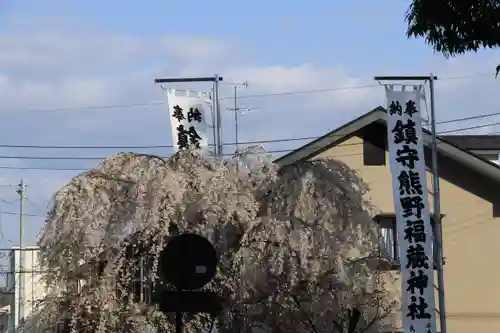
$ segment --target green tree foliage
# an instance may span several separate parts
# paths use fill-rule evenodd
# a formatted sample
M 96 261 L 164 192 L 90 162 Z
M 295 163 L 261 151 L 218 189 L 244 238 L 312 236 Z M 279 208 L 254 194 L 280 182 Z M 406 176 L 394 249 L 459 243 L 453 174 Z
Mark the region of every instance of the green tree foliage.
M 500 0 L 414 0 L 406 13 L 406 22 L 408 23 L 407 36 L 425 38 L 426 42 L 436 51 L 447 57 L 461 54 L 472 51 L 476 52 L 484 48 L 495 48 L 500 46 Z

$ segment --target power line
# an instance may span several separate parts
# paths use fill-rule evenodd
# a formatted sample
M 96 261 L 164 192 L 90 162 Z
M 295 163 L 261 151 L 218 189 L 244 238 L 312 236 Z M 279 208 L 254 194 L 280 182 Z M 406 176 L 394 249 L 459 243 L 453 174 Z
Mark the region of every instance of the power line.
M 368 84 L 370 85 L 352 86 L 333 88 L 319 89 L 305 90 L 293 91 L 278 93 L 268 93 L 249 95 L 243 95 L 238 98 L 256 98 L 263 97 L 280 96 L 291 95 L 304 94 L 326 92 L 356 89 L 363 89 L 368 88 L 381 87 L 380 84 Z M 482 76 L 487 76 L 485 75 L 491 76 L 491 72 L 486 73 L 481 73 L 466 75 L 450 77 L 441 78 L 435 82 L 451 80 L 468 78 Z M 231 99 L 235 97 L 228 96 L 226 97 L 222 97 L 219 99 Z
M 173 148 L 173 145 L 153 145 L 131 146 L 67 146 L 45 145 L 20 145 L 0 144 L 0 148 L 19 148 L 42 149 L 150 149 L 169 148 Z M 271 140 L 264 140 L 244 141 L 238 143 L 240 144 L 248 144 L 271 143 L 275 143 L 296 141 L 311 140 L 318 137 L 301 137 L 299 138 L 273 139 Z M 225 146 L 232 146 L 237 144 L 234 142 L 230 142 L 222 144 Z
M 7 170 L 27 170 L 50 171 L 78 171 L 76 172 L 88 171 L 88 168 L 69 168 L 47 167 L 28 167 L 6 166 L 0 166 L 0 169 Z M 252 141 L 252 143 L 281 142 L 311 139 L 316 139 L 320 137 L 305 137 L 303 138 L 295 138 L 274 140 L 270 140 Z M 293 149 L 271 150 L 267 152 L 271 154 L 276 153 L 285 153 L 293 151 L 298 148 Z M 334 155 L 331 157 L 335 157 L 352 156 L 361 155 L 361 153 L 352 153 L 354 154 Z M 102 160 L 106 158 L 102 157 L 88 157 L 82 159 L 98 160 Z M 458 131 L 470 129 L 479 127 L 474 126 L 470 128 L 454 129 L 456 130 L 444 131 L 447 133 L 451 131 Z M 346 144 L 341 144 L 339 145 L 352 146 L 359 145 L 362 143 L 350 143 Z M 16 157 L 22 159 L 31 159 L 31 157 Z M 482 125 L 482 127 L 497 125 L 495 124 Z M 64 157 L 64 159 L 75 159 L 70 157 Z M 313 148 L 301 148 L 304 149 L 317 149 L 317 147 Z M 230 156 L 233 154 L 225 154 L 225 156 Z M 491 134 L 498 134 L 496 132 Z M 57 157 L 52 159 L 58 159 Z M 0 159 L 3 158 L 1 155 Z
M 9 201 L 2 199 L 0 199 L 0 202 L 8 204 L 13 204 L 18 202 L 20 200 L 18 199 L 17 199 Z
M 0 169 L 13 170 L 28 170 L 51 171 L 76 171 L 80 172 L 84 171 L 88 171 L 88 168 L 69 168 L 47 167 L 27 167 L 5 166 L 0 166 Z M 302 138 L 295 138 L 272 140 L 250 141 L 245 143 L 256 143 L 279 142 L 285 142 L 298 140 L 315 139 L 320 137 L 304 137 Z M 103 160 L 108 157 L 80 157 L 76 158 L 66 157 L 62 157 L 60 158 L 70 160 L 74 159 L 83 160 L 81 159 L 92 160 Z M 291 152 L 298 148 L 294 148 L 292 149 L 270 150 L 266 152 L 270 154 L 282 153 L 286 153 Z M 336 157 L 355 156 L 363 154 L 361 153 L 349 153 L 351 154 L 334 155 L 331 157 Z M 363 143 L 342 143 L 336 146 L 353 146 L 360 145 Z M 40 159 L 44 157 L 32 157 L 25 156 L 16 158 L 23 159 Z M 311 148 L 305 147 L 304 149 L 318 149 L 318 147 Z M 470 128 L 464 128 L 462 129 L 458 129 L 453 131 L 465 130 Z M 224 156 L 231 156 L 234 154 L 224 154 Z M 52 157 L 49 159 L 60 159 L 57 157 Z M 492 124 L 490 125 L 485 125 L 482 127 L 494 125 L 496 124 Z M 0 160 L 5 157 L 0 156 Z M 477 129 L 477 126 L 472 127 Z
M 90 169 L 88 168 L 69 168 L 47 167 L 27 167 L 5 166 L 0 166 L 0 169 L 7 170 L 27 170 L 50 171 L 75 171 L 80 172 L 87 171 Z M 276 153 L 285 153 L 290 152 L 296 150 L 294 149 L 285 149 L 281 150 L 271 150 L 267 152 L 271 154 Z M 361 153 L 354 153 L 350 154 L 346 154 L 334 156 L 332 157 L 335 157 L 352 156 L 361 155 Z M 225 154 L 225 156 L 232 156 L 232 154 Z M 306 149 L 313 149 L 311 148 L 303 148 Z
M 83 157 L 53 156 L 0 156 L 0 159 L 14 159 L 45 160 L 103 160 L 109 157 Z M 240 144 L 250 144 L 273 143 L 290 142 L 295 141 L 312 140 L 320 138 L 316 136 L 314 137 L 306 137 L 292 138 L 276 139 L 249 141 L 240 142 Z M 457 132 L 468 130 L 500 125 L 500 121 L 496 123 L 478 125 L 455 129 L 448 130 L 439 132 L 438 134 Z M 287 149 L 289 150 L 277 151 L 268 151 L 271 153 L 276 153 L 290 151 L 295 149 Z M 226 143 L 224 145 L 233 145 L 236 143 Z M 343 144 L 346 145 L 356 145 L 354 144 Z M 330 135 L 330 137 L 334 136 L 336 135 Z
M 110 157 L 109 156 L 95 157 L 77 157 L 59 156 L 55 157 L 49 156 L 0 156 L 0 159 L 9 159 L 32 160 L 90 160 L 104 160 Z M 268 153 L 275 153 L 288 152 L 296 149 L 285 149 L 283 150 L 269 150 Z M 234 154 L 224 154 L 224 156 L 231 156 Z M 359 143 L 348 144 L 351 145 L 356 145 Z M 286 139 L 289 141 L 294 140 L 293 138 L 291 139 Z M 161 156 L 164 158 L 168 158 L 168 156 Z M 270 141 L 262 141 L 262 143 Z
M 26 170 L 55 171 L 85 171 L 89 169 L 79 168 L 55 168 L 35 167 L 25 167 L 7 166 L 0 166 L 0 169 L 5 170 Z
M 103 160 L 108 157 L 71 157 L 63 156 L 59 157 L 41 156 L 0 156 L 0 159 L 20 159 L 43 160 Z M 18 145 L 12 147 L 51 148 L 71 148 L 75 149 L 86 148 L 114 148 L 121 149 L 161 147 L 166 148 L 171 148 L 174 146 L 168 145 L 144 146 L 128 147 L 110 146 L 106 147 L 100 146 L 71 146 L 37 146 L 33 145 L 27 146 Z M 88 170 L 83 168 L 63 168 L 27 167 L 5 166 L 0 166 L 0 169 L 9 170 L 33 170 L 56 171 L 83 171 Z M 288 138 L 280 139 L 260 140 L 239 142 L 241 144 L 251 144 L 274 143 L 299 141 L 319 139 L 318 135 L 313 137 Z M 496 123 L 479 125 L 442 131 L 439 134 L 449 133 L 500 125 L 500 121 Z M 477 119 L 480 117 L 485 117 L 500 114 L 500 112 L 476 116 L 456 119 L 459 121 L 473 119 Z M 274 150 L 267 151 L 269 153 L 280 153 L 291 152 L 297 148 L 292 149 Z M 340 145 L 357 145 L 361 143 L 345 143 Z M 224 143 L 224 145 L 235 145 L 235 143 Z M 227 156 L 231 156 L 231 154 L 224 154 Z
M 23 198 L 37 211 L 40 213 L 40 212 L 44 213 L 44 211 L 42 210 L 34 203 L 27 197 Z
M 471 126 L 464 128 L 452 129 L 444 131 L 441 131 L 439 134 L 451 133 L 464 131 L 467 130 L 483 128 L 493 126 L 500 125 L 500 122 L 496 122 L 496 123 L 487 124 Z
M 48 167 L 28 167 L 6 166 L 0 166 L 0 169 L 7 170 L 26 170 L 49 171 L 78 171 L 76 172 L 88 171 L 89 168 L 70 168 Z M 268 140 L 252 141 L 242 142 L 247 144 L 258 143 L 264 143 L 285 142 L 303 140 L 313 140 L 321 137 L 302 137 L 300 138 L 292 138 L 284 139 Z M 267 151 L 270 154 L 281 153 L 285 153 L 292 152 L 298 148 L 294 148 L 292 149 L 271 150 Z M 83 159 L 92 160 L 103 160 L 108 157 L 87 157 L 81 158 L 80 156 L 79 160 Z M 354 156 L 361 155 L 361 153 L 353 153 L 351 154 L 334 155 L 331 157 L 337 157 Z M 353 146 L 360 145 L 363 143 L 342 143 L 337 146 Z M 465 128 L 452 130 L 450 131 L 458 131 L 470 129 L 479 127 L 473 126 Z M 21 157 L 22 156 L 15 158 L 24 159 L 31 159 L 33 158 L 25 156 Z M 76 158 L 67 157 L 63 157 L 64 159 L 71 160 Z M 489 124 L 487 125 L 482 125 L 482 127 L 491 126 L 496 124 Z M 310 148 L 305 147 L 304 149 L 318 149 L 318 147 Z M 223 154 L 226 156 L 232 156 L 232 154 Z M 56 156 L 50 159 L 58 159 Z M 0 160 L 5 157 L 0 156 Z M 496 132 L 491 134 L 497 134 Z M 339 137 L 344 135 L 338 135 Z M 448 131 L 444 131 L 447 133 Z
M 41 160 L 101 160 L 106 158 L 108 157 L 74 157 L 62 156 L 58 157 L 46 156 L 0 156 L 0 159 L 20 159 Z
M 0 148 L 18 148 L 41 149 L 154 149 L 173 148 L 173 145 L 148 145 L 126 146 L 72 146 L 50 145 L 27 145 L 5 144 L 0 144 Z M 313 140 L 319 138 L 316 136 L 310 136 L 308 137 L 277 139 L 264 140 L 244 141 L 238 143 L 241 144 L 250 144 L 275 143 L 296 141 Z M 494 112 L 494 113 L 451 119 L 436 122 L 436 124 L 446 124 L 471 120 L 475 120 L 495 116 L 500 115 L 500 112 Z M 455 132 L 471 129 L 486 127 L 495 125 L 499 123 L 489 124 L 479 125 L 476 127 L 469 127 L 461 129 L 454 129 L 440 132 L 440 134 Z M 233 146 L 237 143 L 229 142 L 227 143 L 223 143 L 224 146 Z
M 86 106 L 80 107 L 58 108 L 34 109 L 30 109 L 21 111 L 19 112 L 61 112 L 82 111 L 99 110 L 103 109 L 124 108 L 142 107 L 146 106 L 159 105 L 167 104 L 167 101 L 148 101 L 150 102 L 127 103 L 121 104 L 99 105 Z
M 16 111 L 16 113 L 23 112 L 61 112 L 84 111 L 107 109 L 128 108 L 167 104 L 167 101 L 148 101 L 146 102 L 101 105 L 96 105 L 77 107 L 59 108 L 55 108 L 33 109 Z M 305 90 L 289 91 L 278 93 L 268 93 L 249 95 L 243 95 L 239 97 L 239 99 L 268 97 L 278 96 L 295 95 L 326 92 L 371 88 L 382 87 L 378 84 L 367 84 L 369 85 L 350 86 Z M 449 80 L 462 79 L 474 77 L 491 76 L 491 73 L 485 73 L 480 73 L 449 77 L 440 78 L 436 83 Z M 233 99 L 235 96 L 225 96 L 220 98 L 220 100 Z
M 437 125 L 464 121 L 480 119 L 489 117 L 494 116 L 500 115 L 500 112 L 495 112 L 493 113 L 485 114 L 474 116 L 460 118 L 452 119 L 441 121 L 437 121 L 436 123 Z
M 155 145 L 133 146 L 69 146 L 47 145 L 20 145 L 0 144 L 0 148 L 19 148 L 42 149 L 144 149 L 167 148 L 173 148 L 173 145 Z
M 18 216 L 22 214 L 16 212 L 8 212 L 0 211 L 0 215 L 13 215 Z M 44 215 L 35 214 L 29 213 L 23 213 L 22 215 L 25 216 L 40 217 L 44 217 Z
M 332 88 L 318 89 L 304 90 L 292 91 L 277 93 L 268 93 L 248 95 L 241 95 L 238 99 L 249 98 L 256 98 L 269 97 L 278 96 L 295 95 L 315 93 L 328 92 L 346 90 L 360 89 L 380 87 L 380 84 L 371 84 L 369 85 L 355 86 L 351 86 Z M 228 97 L 221 97 L 220 100 L 230 99 L 235 98 L 227 96 Z
M 173 145 L 148 145 L 126 146 L 71 146 L 49 145 L 24 145 L 4 144 L 0 144 L 0 148 L 18 148 L 41 149 L 152 149 L 173 148 Z M 306 137 L 262 140 L 246 141 L 239 142 L 239 144 L 251 144 L 272 143 L 276 143 L 298 141 L 313 140 L 318 138 L 318 136 L 310 136 Z M 474 116 L 451 119 L 437 122 L 435 124 L 445 124 L 485 118 L 500 115 L 500 112 L 496 112 L 492 113 Z M 442 131 L 438 134 L 448 133 L 480 128 L 496 125 L 499 123 L 492 124 L 479 125 L 463 128 Z M 237 144 L 234 142 L 223 143 L 224 146 L 233 146 Z M 89 158 L 81 158 L 85 160 Z M 11 158 L 17 158 L 16 156 Z

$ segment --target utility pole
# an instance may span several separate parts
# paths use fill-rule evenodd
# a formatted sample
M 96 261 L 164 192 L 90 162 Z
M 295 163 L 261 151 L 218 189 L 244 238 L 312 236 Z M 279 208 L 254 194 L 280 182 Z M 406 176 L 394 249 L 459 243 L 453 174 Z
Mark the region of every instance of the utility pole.
M 11 313 L 16 311 L 15 305 L 16 307 L 15 300 L 15 292 L 17 284 L 14 284 L 14 290 L 9 289 L 8 294 L 9 294 L 14 296 L 14 300 L 13 305 L 12 303 L 10 309 Z M 13 329 L 15 329 L 16 325 L 15 317 L 12 313 L 10 317 L 9 315 L 9 326 Z M 20 184 L 0 184 L 0 187 L 14 187 L 18 188 Z M 16 270 L 14 266 L 14 271 L 12 272 L 7 273 L 12 276 L 15 282 L 16 276 Z M 12 251 L 12 248 L 8 249 L 0 249 L 0 251 Z M 13 251 L 14 255 L 15 257 L 15 251 Z
M 24 183 L 24 180 L 21 178 L 17 191 L 20 197 L 19 214 L 19 280 L 18 278 L 19 283 L 18 320 L 18 326 L 21 326 L 24 315 L 24 277 L 24 206 L 25 192 L 27 187 Z
M 241 87 L 248 88 L 248 81 L 244 81 L 242 82 L 234 85 L 234 108 L 230 108 L 227 110 L 235 112 L 234 113 L 235 129 L 235 141 L 236 151 L 238 151 L 239 147 L 239 130 L 238 113 L 247 108 L 238 108 L 237 101 L 237 91 L 238 87 Z
M 218 154 L 221 159 L 222 159 L 223 155 L 223 151 L 222 128 L 222 118 L 220 110 L 220 82 L 224 79 L 217 74 L 214 74 L 213 88 L 214 92 L 214 106 L 215 106 L 214 110 L 216 110 L 216 116 L 217 120 L 216 122 L 217 126 L 217 130 L 218 150 Z

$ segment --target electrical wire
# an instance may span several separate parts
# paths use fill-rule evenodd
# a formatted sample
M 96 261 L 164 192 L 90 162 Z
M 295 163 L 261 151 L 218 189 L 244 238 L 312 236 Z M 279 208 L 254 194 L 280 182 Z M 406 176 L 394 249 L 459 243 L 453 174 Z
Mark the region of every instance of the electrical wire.
M 126 108 L 142 107 L 146 106 L 161 105 L 167 104 L 167 101 L 150 101 L 148 102 L 128 103 L 120 104 L 98 105 L 85 106 L 81 107 L 58 108 L 32 109 L 16 111 L 16 113 L 21 112 L 31 113 L 32 112 L 65 112 L 84 111 L 99 110 L 103 109 Z
M 0 211 L 0 215 L 14 215 L 19 216 L 20 214 L 21 213 L 14 212 L 10 212 Z M 34 217 L 45 217 L 44 215 L 29 213 L 24 213 L 21 215 L 25 216 Z
M 485 114 L 460 118 L 451 119 L 442 121 L 436 121 L 436 125 L 446 124 L 451 123 L 464 121 L 480 119 L 489 117 L 494 116 L 500 115 L 500 112 L 495 112 L 493 113 Z
M 28 145 L 10 145 L 2 144 L 0 147 L 7 148 L 23 148 L 46 149 L 137 149 L 160 148 L 173 148 L 173 145 L 155 145 L 133 146 L 56 146 Z M 59 157 L 45 156 L 0 156 L 0 159 L 47 160 L 103 160 L 107 157 L 71 157 L 63 156 Z M 238 144 L 255 144 L 278 143 L 319 139 L 318 135 L 313 137 L 305 137 L 263 140 L 244 141 Z M 64 171 L 82 171 L 87 169 L 73 168 L 55 168 L 33 167 L 0 166 L 0 169 L 25 170 L 41 170 Z M 480 115 L 453 119 L 437 122 L 437 124 L 444 124 L 469 120 L 479 119 L 499 115 L 499 112 Z M 467 130 L 487 127 L 491 126 L 500 125 L 500 121 L 495 123 L 478 125 L 442 131 L 438 134 L 458 132 Z M 281 150 L 272 150 L 268 153 L 283 153 L 292 151 L 296 149 L 285 149 Z M 224 146 L 236 145 L 236 143 L 223 143 Z M 343 145 L 356 145 L 351 143 L 352 144 L 340 144 Z M 226 154 L 227 157 L 232 154 Z
M 28 170 L 51 171 L 76 171 L 80 172 L 89 170 L 86 168 L 70 168 L 48 167 L 28 167 L 6 166 L 0 166 L 0 169 L 7 170 Z M 78 157 L 74 158 L 70 157 L 41 157 L 19 156 L 17 157 L 7 157 L 8 158 L 31 159 L 43 159 L 56 160 L 60 159 L 69 160 L 103 160 L 108 157 Z M 273 140 L 249 141 L 245 143 L 257 143 L 280 142 L 285 142 L 297 140 L 316 139 L 320 137 L 304 137 L 302 138 L 294 138 Z M 296 150 L 297 148 L 291 149 L 268 150 L 268 154 L 287 153 Z M 331 157 L 340 157 L 361 155 L 363 153 L 349 153 L 351 154 L 334 155 Z M 363 143 L 342 143 L 336 146 L 353 146 L 360 145 Z M 309 149 L 316 150 L 322 148 L 314 147 L 304 147 L 300 149 Z M 452 131 L 457 131 L 469 129 L 470 127 L 466 128 L 458 129 Z M 233 156 L 233 154 L 224 154 L 224 156 Z M 0 159 L 6 158 L 0 155 Z M 477 128 L 476 125 L 470 128 Z M 484 126 L 492 126 L 493 124 Z M 340 137 L 344 135 L 337 135 Z M 497 134 L 496 132 L 491 134 Z
M 0 148 L 10 148 L 49 149 L 152 149 L 173 148 L 173 145 L 149 145 L 127 146 L 71 146 L 49 145 L 27 145 L 5 144 L 0 144 Z M 318 136 L 310 136 L 306 137 L 290 138 L 247 141 L 242 141 L 237 144 L 253 144 L 272 143 L 277 143 L 297 141 L 313 140 L 319 138 Z M 446 124 L 471 120 L 475 120 L 500 115 L 500 111 L 493 113 L 479 115 L 446 120 L 436 122 L 437 125 L 442 124 Z M 481 128 L 491 126 L 497 125 L 500 123 L 494 123 L 492 124 L 486 124 L 463 128 L 441 131 L 440 134 L 463 131 L 465 130 Z M 232 146 L 236 145 L 235 141 L 234 142 L 223 143 L 224 146 Z M 17 158 L 16 156 L 11 158 Z
M 98 105 L 94 105 L 78 107 L 58 108 L 32 109 L 15 111 L 16 113 L 23 112 L 64 112 L 85 111 L 107 109 L 118 109 L 159 105 L 167 104 L 167 101 L 147 101 L 149 102 L 126 103 L 120 104 Z M 289 91 L 278 93 L 268 93 L 249 95 L 241 95 L 238 99 L 269 97 L 278 96 L 295 95 L 326 92 L 361 89 L 381 87 L 380 84 L 370 84 L 368 85 L 350 86 L 305 90 Z M 436 83 L 449 80 L 464 79 L 475 77 L 492 76 L 488 71 L 483 73 L 478 73 L 458 76 L 439 78 Z M 225 96 L 220 98 L 220 100 L 233 99 L 235 96 Z
M 173 148 L 173 145 L 149 145 L 127 146 L 72 146 L 50 145 L 32 145 L 0 144 L 0 148 L 18 148 L 41 149 L 152 149 Z M 247 141 L 242 141 L 238 144 L 251 144 L 274 143 L 297 141 L 313 140 L 319 138 L 316 136 L 310 136 L 308 137 L 278 139 L 261 140 Z M 436 122 L 437 125 L 480 119 L 500 115 L 500 112 L 494 112 L 494 113 L 451 119 Z M 500 123 L 496 123 L 492 124 L 486 124 L 463 128 L 441 131 L 439 134 L 449 133 L 497 125 Z M 230 142 L 222 144 L 225 146 L 233 146 L 237 144 L 234 142 Z
M 88 168 L 70 168 L 48 167 L 28 167 L 6 166 L 0 166 L 0 170 L 27 170 L 50 171 L 76 171 L 81 172 L 90 170 Z M 271 150 L 267 152 L 271 154 L 276 153 L 285 153 L 290 152 L 296 149 L 284 149 L 282 150 Z M 361 155 L 361 153 L 350 153 L 352 154 L 347 154 L 332 156 L 333 157 L 337 157 L 354 156 Z M 233 156 L 233 154 L 223 154 L 226 156 Z M 100 158 L 92 158 L 94 161 Z M 314 149 L 312 148 L 303 148 L 306 149 Z M 318 148 L 313 148 L 316 149 Z
M 319 89 L 304 90 L 292 91 L 277 93 L 268 93 L 248 95 L 243 95 L 238 99 L 251 98 L 257 98 L 277 96 L 297 95 L 314 93 L 329 92 L 345 90 L 362 89 L 380 87 L 380 84 L 371 84 L 369 85 L 351 86 L 331 88 Z M 224 97 L 221 97 L 220 100 L 230 99 L 234 99 L 234 96 L 228 96 Z
M 19 202 L 19 199 L 17 199 L 9 201 L 2 199 L 0 199 L 0 202 L 8 204 L 13 204 Z
M 108 157 L 83 157 L 53 156 L 0 156 L 0 159 L 40 160 L 103 160 Z M 317 137 L 307 137 L 293 138 L 275 139 L 265 140 L 247 141 L 241 142 L 238 144 L 251 144 L 274 143 L 279 143 L 296 141 L 307 140 L 312 140 L 320 138 L 316 136 Z M 498 125 L 500 125 L 500 121 L 496 123 L 489 124 L 470 126 L 468 127 L 442 131 L 437 134 L 449 133 L 481 128 Z M 270 153 L 277 153 L 288 152 L 296 149 L 285 149 L 283 150 L 273 150 L 267 151 Z M 233 145 L 236 143 L 225 143 L 224 146 Z M 343 144 L 346 145 L 355 145 L 360 143 L 358 143 Z M 233 154 L 226 154 L 226 156 L 230 156 Z M 330 135 L 330 137 L 335 137 L 335 135 Z M 172 145 L 167 147 L 172 148 Z M 338 136 L 343 136 L 339 134 Z
M 27 197 L 25 197 L 25 200 L 39 213 L 45 214 L 43 213 L 45 212 L 41 209 L 35 204 Z
M 496 122 L 496 123 L 487 124 L 471 126 L 464 128 L 454 129 L 443 131 L 442 130 L 439 134 L 460 132 L 467 130 L 483 128 L 487 127 L 492 126 L 500 125 L 500 122 Z
M 49 145 L 20 145 L 0 144 L 0 148 L 18 148 L 41 149 L 152 149 L 169 148 L 173 148 L 173 145 L 160 145 L 126 146 L 71 146 Z
M 48 146 L 40 145 L 14 145 L 0 144 L 0 148 L 19 148 L 42 149 L 142 149 L 169 148 L 173 148 L 173 145 L 154 145 L 132 146 L 64 146 L 46 145 Z M 275 143 L 295 141 L 312 140 L 318 137 L 300 137 L 298 138 L 294 138 L 276 139 L 266 140 L 244 141 L 237 143 L 240 144 L 248 144 L 271 143 Z M 234 142 L 227 143 L 223 143 L 224 146 L 231 146 L 237 144 Z

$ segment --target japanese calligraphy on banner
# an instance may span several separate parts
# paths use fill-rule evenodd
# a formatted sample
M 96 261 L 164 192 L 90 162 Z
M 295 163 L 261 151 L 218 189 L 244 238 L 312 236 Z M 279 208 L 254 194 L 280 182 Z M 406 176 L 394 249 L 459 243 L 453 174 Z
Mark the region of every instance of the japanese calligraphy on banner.
M 388 102 L 387 114 L 388 142 L 396 216 L 397 236 L 402 274 L 402 320 L 405 333 L 436 333 L 434 289 L 433 236 L 429 210 L 428 193 L 420 110 L 420 103 L 422 96 L 422 86 L 412 87 L 407 86 L 400 90 L 395 90 L 391 87 L 386 87 L 386 94 Z
M 176 151 L 189 149 L 204 148 L 208 146 L 208 126 L 206 119 L 209 114 L 206 108 L 206 101 L 208 98 L 208 94 L 191 91 L 177 91 L 170 88 L 167 92 L 167 100 L 169 107 L 174 149 Z

